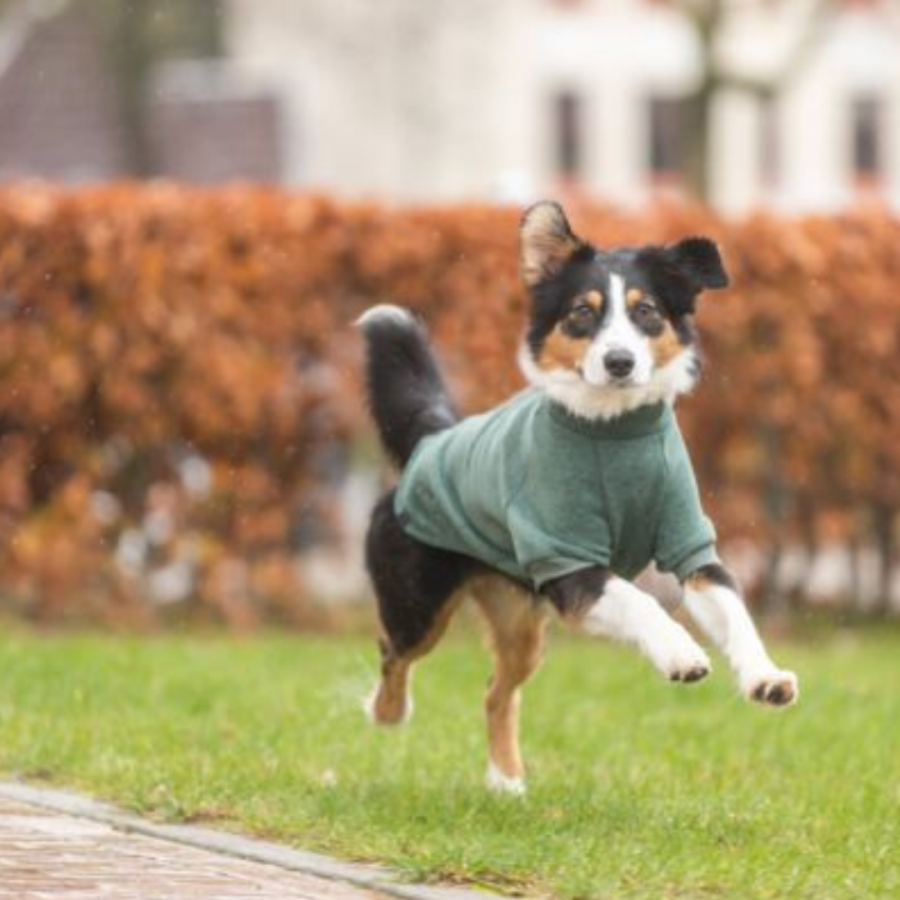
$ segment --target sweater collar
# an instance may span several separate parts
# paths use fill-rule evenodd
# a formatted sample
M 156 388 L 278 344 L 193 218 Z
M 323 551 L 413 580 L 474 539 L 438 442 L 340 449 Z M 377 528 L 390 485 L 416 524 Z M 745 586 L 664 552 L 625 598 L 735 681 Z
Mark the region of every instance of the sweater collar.
M 589 419 L 573 415 L 565 407 L 553 400 L 545 398 L 550 416 L 563 427 L 601 439 L 627 439 L 647 436 L 659 433 L 667 429 L 675 418 L 670 405 L 664 402 L 643 406 L 611 419 Z

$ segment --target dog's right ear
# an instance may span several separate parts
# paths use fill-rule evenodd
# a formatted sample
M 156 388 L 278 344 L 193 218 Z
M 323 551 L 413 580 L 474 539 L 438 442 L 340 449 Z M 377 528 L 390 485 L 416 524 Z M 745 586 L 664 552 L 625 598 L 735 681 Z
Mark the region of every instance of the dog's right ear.
M 532 288 L 556 276 L 574 256 L 593 254 L 592 248 L 573 233 L 561 205 L 553 201 L 541 201 L 527 209 L 523 215 L 520 227 L 520 262 L 522 277 L 526 285 Z

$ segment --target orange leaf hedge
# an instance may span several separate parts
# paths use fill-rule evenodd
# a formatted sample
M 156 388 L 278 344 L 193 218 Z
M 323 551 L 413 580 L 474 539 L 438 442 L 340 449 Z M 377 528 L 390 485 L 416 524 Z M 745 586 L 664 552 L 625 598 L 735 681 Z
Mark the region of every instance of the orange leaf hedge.
M 368 304 L 388 300 L 417 308 L 430 323 L 457 391 L 469 410 L 486 408 L 521 385 L 514 361 L 527 305 L 516 274 L 516 210 L 494 208 L 392 209 L 254 189 L 203 191 L 165 185 L 118 186 L 74 192 L 26 185 L 0 191 L 0 591 L 8 606 L 44 620 L 79 618 L 148 623 L 184 615 L 244 625 L 268 619 L 304 624 L 317 614 L 293 559 L 300 531 L 336 534 L 329 489 L 352 440 L 369 432 L 359 390 L 359 343 L 350 323 Z M 900 491 L 900 392 L 892 368 L 900 352 L 900 223 L 875 211 L 847 217 L 789 220 L 763 216 L 732 224 L 695 208 L 667 207 L 632 216 L 587 206 L 571 210 L 575 228 L 602 245 L 666 240 L 694 232 L 719 240 L 734 280 L 733 290 L 705 297 L 698 316 L 709 366 L 703 386 L 682 404 L 682 417 L 709 507 L 726 542 L 746 538 L 772 562 L 787 544 L 811 549 L 832 538 L 874 544 L 889 566 Z

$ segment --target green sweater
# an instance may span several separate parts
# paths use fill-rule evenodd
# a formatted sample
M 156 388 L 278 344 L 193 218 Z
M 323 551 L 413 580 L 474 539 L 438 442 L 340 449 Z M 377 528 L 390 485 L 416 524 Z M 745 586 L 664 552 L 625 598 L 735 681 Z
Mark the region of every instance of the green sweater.
M 684 578 L 699 567 L 717 560 L 714 528 L 703 512 L 690 460 L 672 409 L 666 403 L 642 408 L 609 421 L 578 419 L 538 390 L 527 390 L 493 411 L 466 419 L 456 426 L 423 439 L 402 475 L 395 497 L 395 510 L 406 532 L 426 544 L 472 556 L 537 589 L 547 582 L 592 565 L 606 566 L 621 577 L 632 579 L 654 560 L 660 569 Z

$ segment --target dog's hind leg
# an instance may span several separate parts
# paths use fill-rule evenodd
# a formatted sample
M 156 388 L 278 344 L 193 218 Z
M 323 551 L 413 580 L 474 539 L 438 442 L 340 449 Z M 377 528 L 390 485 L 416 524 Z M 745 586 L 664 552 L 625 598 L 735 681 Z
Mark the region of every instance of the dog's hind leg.
M 464 596 L 460 591 L 448 598 L 418 639 L 411 639 L 409 632 L 404 632 L 403 639 L 396 635 L 393 639 L 386 633 L 379 642 L 382 660 L 381 665 L 381 678 L 373 694 L 367 703 L 367 711 L 375 724 L 386 725 L 402 724 L 410 718 L 412 711 L 410 684 L 414 663 L 431 651 L 441 638 Z M 379 597 L 380 603 L 385 604 L 383 598 Z
M 475 563 L 465 557 L 428 546 L 406 534 L 393 511 L 393 494 L 389 493 L 375 506 L 366 543 L 366 562 L 377 595 L 381 632 L 381 679 L 367 705 L 371 717 L 377 724 L 388 725 L 402 723 L 408 719 L 411 711 L 409 685 L 413 664 L 431 650 L 438 643 L 464 596 L 460 589 L 475 569 Z
M 495 669 L 486 695 L 486 708 L 489 745 L 489 765 L 487 783 L 492 790 L 520 794 L 524 792 L 524 769 L 519 746 L 519 711 L 521 686 L 537 669 L 541 661 L 547 617 L 546 606 L 535 595 L 501 576 L 486 576 L 473 582 L 472 594 L 486 617 L 495 661 Z

